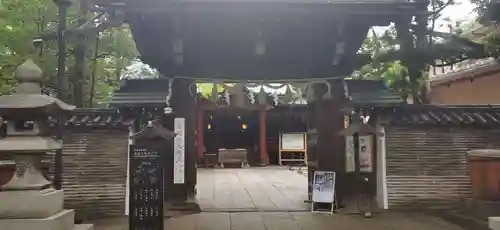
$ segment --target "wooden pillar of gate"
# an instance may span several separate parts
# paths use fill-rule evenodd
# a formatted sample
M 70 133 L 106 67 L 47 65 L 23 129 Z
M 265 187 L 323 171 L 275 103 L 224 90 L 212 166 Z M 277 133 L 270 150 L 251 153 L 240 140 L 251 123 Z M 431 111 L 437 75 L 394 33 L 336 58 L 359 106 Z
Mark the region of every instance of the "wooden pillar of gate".
M 259 111 L 259 153 L 261 161 L 261 163 L 265 165 L 269 165 L 269 157 L 267 151 L 267 133 L 266 126 L 267 114 L 266 107 L 264 106 L 260 106 Z
M 337 197 L 341 204 L 345 193 L 343 188 L 346 182 L 344 176 L 344 147 L 345 149 L 344 137 L 337 135 L 344 127 L 344 117 L 341 110 L 344 97 L 344 89 L 342 80 L 329 81 L 331 90 L 328 94 L 328 87 L 325 83 L 320 83 L 312 85 L 314 95 L 311 101 L 308 101 L 307 114 L 308 138 L 308 155 L 309 195 L 312 196 L 312 184 L 314 171 L 319 170 L 332 171 L 336 172 L 336 187 Z
M 190 203 L 194 203 L 196 180 L 196 163 L 197 159 L 196 138 L 196 125 L 197 121 L 196 114 L 196 107 L 195 94 L 191 92 L 197 92 L 189 87 L 195 87 L 194 81 L 190 79 L 176 79 L 173 81 L 171 102 L 173 113 L 175 117 L 181 117 L 185 119 L 185 180 L 184 184 L 170 184 L 173 186 L 172 193 L 170 197 L 170 202 L 174 205 L 181 205 Z M 173 125 L 173 119 L 169 122 L 172 127 Z M 173 161 L 171 161 L 172 167 L 173 169 Z

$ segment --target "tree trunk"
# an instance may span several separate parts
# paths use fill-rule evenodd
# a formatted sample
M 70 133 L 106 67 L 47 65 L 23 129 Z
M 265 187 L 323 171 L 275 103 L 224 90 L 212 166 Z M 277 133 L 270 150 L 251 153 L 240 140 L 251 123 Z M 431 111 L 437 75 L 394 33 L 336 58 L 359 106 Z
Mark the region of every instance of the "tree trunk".
M 87 45 L 87 34 L 81 34 L 77 36 L 75 52 L 75 64 L 73 80 L 73 87 L 74 105 L 78 107 L 85 107 L 85 101 L 88 93 L 84 84 L 88 84 L 89 80 L 87 77 L 86 68 L 87 59 L 86 56 L 88 48 Z M 80 13 L 78 21 L 78 26 L 84 25 L 88 20 L 88 13 L 89 5 L 88 0 L 80 0 Z

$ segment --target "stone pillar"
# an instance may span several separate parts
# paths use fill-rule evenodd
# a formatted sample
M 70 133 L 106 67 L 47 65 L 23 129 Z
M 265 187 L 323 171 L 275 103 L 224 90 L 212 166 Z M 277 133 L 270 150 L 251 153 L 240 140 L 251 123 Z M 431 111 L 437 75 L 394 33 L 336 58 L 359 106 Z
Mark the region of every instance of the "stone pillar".
M 32 61 L 27 61 L 18 68 L 15 74 L 20 83 L 16 88 L 15 94 L 0 96 L 0 115 L 7 120 L 7 136 L 0 140 L 0 154 L 10 156 L 16 162 L 16 170 L 10 181 L 3 185 L 0 194 L 0 230 L 28 230 L 32 229 L 45 230 L 93 229 L 93 225 L 74 225 L 74 210 L 63 210 L 64 198 L 63 191 L 54 189 L 51 182 L 44 177 L 41 170 L 41 160 L 46 152 L 62 149 L 62 143 L 51 138 L 48 126 L 48 116 L 58 117 L 62 112 L 72 111 L 75 107 L 66 104 L 58 99 L 40 94 L 41 90 L 42 72 Z

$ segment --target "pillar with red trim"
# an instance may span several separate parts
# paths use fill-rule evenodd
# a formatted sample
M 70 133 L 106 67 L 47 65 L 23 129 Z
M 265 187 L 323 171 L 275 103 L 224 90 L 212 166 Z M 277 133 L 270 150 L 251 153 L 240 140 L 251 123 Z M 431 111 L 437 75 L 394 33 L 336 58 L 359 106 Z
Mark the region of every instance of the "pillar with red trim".
M 265 165 L 269 165 L 269 159 L 267 151 L 266 130 L 266 112 L 268 104 L 268 94 L 264 91 L 264 87 L 262 85 L 258 94 L 259 114 L 259 156 L 260 154 L 261 163 Z
M 198 102 L 197 107 L 196 113 L 197 118 L 196 127 L 196 134 L 197 154 L 197 159 L 200 160 L 203 158 L 203 154 L 205 150 L 204 141 L 204 128 L 203 124 L 204 118 L 203 120 L 204 113 L 204 109 L 202 103 Z

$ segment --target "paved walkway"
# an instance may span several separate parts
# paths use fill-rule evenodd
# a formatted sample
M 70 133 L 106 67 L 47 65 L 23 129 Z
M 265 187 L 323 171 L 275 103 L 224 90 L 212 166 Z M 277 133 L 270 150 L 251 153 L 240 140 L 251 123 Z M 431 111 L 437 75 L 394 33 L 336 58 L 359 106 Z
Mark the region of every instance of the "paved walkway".
M 268 167 L 264 168 L 246 168 L 242 169 L 238 168 L 210 169 L 198 169 L 197 187 L 198 199 L 198 203 L 203 211 L 231 212 L 236 211 L 304 211 L 309 210 L 309 205 L 303 202 L 307 199 L 307 177 L 290 170 L 286 167 Z
M 332 215 L 311 213 L 306 211 L 310 207 L 302 201 L 307 198 L 307 178 L 295 171 L 291 171 L 286 168 L 273 168 L 219 169 L 198 169 L 198 200 L 204 212 L 198 214 L 173 217 L 165 220 L 165 230 L 409 230 L 465 230 L 460 227 L 449 223 L 439 218 L 417 213 L 390 213 L 374 214 L 373 218 L 366 219 L 356 215 L 348 215 L 336 214 Z M 125 230 L 127 225 L 127 218 L 101 220 L 95 223 L 95 230 Z
M 354 215 L 329 215 L 321 214 L 290 212 L 237 212 L 235 213 L 203 213 L 183 216 L 167 219 L 165 223 L 165 230 L 466 230 L 458 226 L 449 223 L 439 218 L 415 213 L 387 213 L 374 215 L 373 218 L 367 219 Z M 95 230 L 119 230 L 126 229 L 127 224 L 124 218 L 119 220 L 109 220 L 96 223 Z

